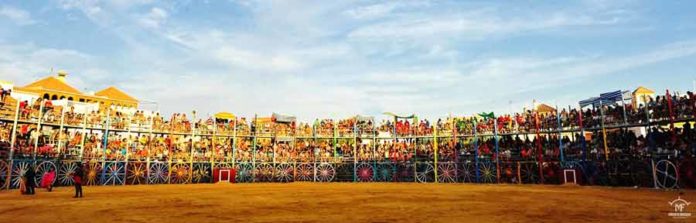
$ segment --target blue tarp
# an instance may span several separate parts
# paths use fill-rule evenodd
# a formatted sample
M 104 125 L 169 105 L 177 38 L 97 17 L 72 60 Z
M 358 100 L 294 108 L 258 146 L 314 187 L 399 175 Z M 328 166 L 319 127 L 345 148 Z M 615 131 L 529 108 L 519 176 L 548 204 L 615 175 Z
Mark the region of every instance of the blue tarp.
M 612 91 L 614 92 L 609 92 L 600 94 L 600 97 L 594 97 L 584 100 L 580 101 L 579 104 L 581 107 L 585 107 L 591 105 L 595 107 L 599 107 L 601 105 L 613 104 L 619 102 L 623 100 L 630 100 L 631 98 L 629 95 L 627 98 L 628 91 Z

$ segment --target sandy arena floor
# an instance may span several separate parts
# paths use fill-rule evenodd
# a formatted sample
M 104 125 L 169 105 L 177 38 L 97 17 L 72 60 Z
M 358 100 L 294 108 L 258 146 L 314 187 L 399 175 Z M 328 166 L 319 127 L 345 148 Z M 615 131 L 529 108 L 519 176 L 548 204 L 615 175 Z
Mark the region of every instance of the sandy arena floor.
M 694 203 L 686 209 L 693 214 L 691 218 L 676 220 L 666 215 L 674 209 L 667 203 L 678 197 L 678 192 L 643 189 L 524 185 L 415 184 L 397 183 L 300 183 L 276 184 L 223 184 L 84 187 L 85 197 L 81 199 L 72 199 L 73 188 L 61 187 L 50 193 L 40 188 L 35 196 L 20 196 L 18 191 L 0 191 L 0 222 L 207 222 L 468 222 L 686 222 L 696 222 L 696 191 L 686 191 L 681 197 Z

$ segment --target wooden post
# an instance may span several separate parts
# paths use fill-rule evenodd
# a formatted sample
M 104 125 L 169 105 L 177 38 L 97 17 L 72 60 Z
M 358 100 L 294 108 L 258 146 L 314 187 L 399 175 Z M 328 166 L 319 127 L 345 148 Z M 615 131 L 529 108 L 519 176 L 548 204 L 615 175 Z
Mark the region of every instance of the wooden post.
M 21 101 L 17 100 L 16 104 L 16 108 L 15 115 L 12 128 L 11 138 L 11 142 L 9 156 L 10 163 L 9 164 L 8 171 L 6 176 L 6 180 L 7 184 L 6 189 L 10 190 L 11 180 L 11 174 L 13 165 L 14 157 L 15 144 L 16 142 L 17 128 L 19 116 L 20 110 L 19 112 L 20 106 L 19 107 L 20 102 Z
M 37 128 L 36 130 L 37 136 L 35 140 L 33 151 L 33 160 L 36 160 L 36 155 L 38 147 L 38 143 L 39 139 L 41 136 L 41 123 L 43 115 L 44 101 L 41 101 L 39 111 L 39 116 L 37 122 Z
M 64 122 L 65 108 L 62 108 L 61 111 L 61 115 L 59 128 L 58 143 L 57 149 L 58 151 L 57 153 L 59 156 L 62 150 L 62 140 L 63 136 Z
M 433 141 L 434 159 L 434 177 L 435 183 L 438 183 L 438 157 L 439 153 L 438 148 L 438 125 L 437 123 L 434 127 Z
M 123 182 L 121 183 L 124 185 L 126 185 L 128 171 L 128 167 L 130 151 L 129 151 L 132 144 L 131 139 L 131 130 L 130 125 L 132 118 L 131 116 L 128 116 L 127 129 L 128 138 L 126 144 L 126 151 L 124 169 L 124 173 L 125 173 Z
M 191 149 L 190 156 L 190 160 L 189 165 L 190 163 L 189 170 L 189 179 L 192 179 L 193 173 L 193 166 L 195 147 L 195 141 L 196 121 L 196 110 L 192 111 L 191 128 L 191 144 L 190 151 Z

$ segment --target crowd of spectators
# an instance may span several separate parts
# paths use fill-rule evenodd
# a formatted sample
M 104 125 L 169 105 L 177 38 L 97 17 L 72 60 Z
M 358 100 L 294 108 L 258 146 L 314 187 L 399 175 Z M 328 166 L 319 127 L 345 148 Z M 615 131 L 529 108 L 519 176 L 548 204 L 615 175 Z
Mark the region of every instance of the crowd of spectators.
M 248 162 L 253 160 L 261 162 L 321 161 L 325 162 L 343 160 L 404 162 L 415 159 L 431 159 L 435 158 L 434 137 L 438 137 L 437 158 L 444 160 L 456 160 L 473 156 L 502 160 L 543 158 L 551 160 L 559 159 L 562 147 L 565 157 L 599 158 L 607 154 L 618 159 L 618 155 L 645 156 L 656 154 L 671 154 L 675 156 L 689 156 L 694 154 L 694 131 L 688 123 L 682 128 L 665 128 L 668 123 L 694 119 L 696 100 L 692 92 L 682 95 L 663 95 L 652 98 L 635 108 L 630 104 L 617 103 L 585 108 L 562 108 L 558 110 L 543 112 L 532 110 L 493 117 L 451 117 L 433 122 L 418 118 L 382 120 L 377 126 L 373 118 L 354 117 L 340 120 L 318 119 L 312 123 L 280 122 L 270 121 L 258 122 L 241 118 L 234 120 L 225 120 L 208 117 L 204 119 L 183 113 L 174 113 L 167 120 L 161 114 L 142 111 L 127 112 L 112 108 L 79 112 L 72 106 L 54 106 L 50 100 L 20 101 L 19 120 L 23 121 L 17 128 L 14 155 L 20 159 L 35 155 L 41 157 L 80 157 L 87 159 L 126 160 L 191 161 L 202 162 L 212 160 L 219 162 L 232 161 Z M 0 156 L 7 157 L 12 130 L 10 121 L 2 121 L 0 127 Z M 648 124 L 654 126 L 641 135 L 628 127 Z M 588 141 L 579 133 L 580 127 L 593 134 Z M 601 127 L 607 128 L 607 149 L 604 148 Z M 495 133 L 500 134 L 497 141 L 499 153 L 495 153 Z M 2 92 L 3 105 L 11 98 Z M 37 132 L 38 120 L 42 120 L 42 130 Z M 471 140 L 472 135 L 478 135 L 477 140 Z

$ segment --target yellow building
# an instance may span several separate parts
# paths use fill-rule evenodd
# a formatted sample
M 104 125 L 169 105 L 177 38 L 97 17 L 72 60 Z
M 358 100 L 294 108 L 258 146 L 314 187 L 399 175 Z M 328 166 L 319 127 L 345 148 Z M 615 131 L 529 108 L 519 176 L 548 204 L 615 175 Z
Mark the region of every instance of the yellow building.
M 545 115 L 550 114 L 556 111 L 556 109 L 555 108 L 543 103 L 536 105 L 535 111 L 540 114 L 541 114 Z
M 638 108 L 639 106 L 644 104 L 648 102 L 650 98 L 654 97 L 655 93 L 654 91 L 645 87 L 641 86 L 640 85 L 632 94 L 632 103 L 634 108 Z
M 60 70 L 56 76 L 49 76 L 22 87 L 15 87 L 14 91 L 34 94 L 44 99 L 55 100 L 67 99 L 69 101 L 76 101 L 90 103 L 98 103 L 103 106 L 118 106 L 130 108 L 137 108 L 139 103 L 137 99 L 118 89 L 112 86 L 92 94 L 86 94 L 69 85 L 66 81 L 67 73 Z

